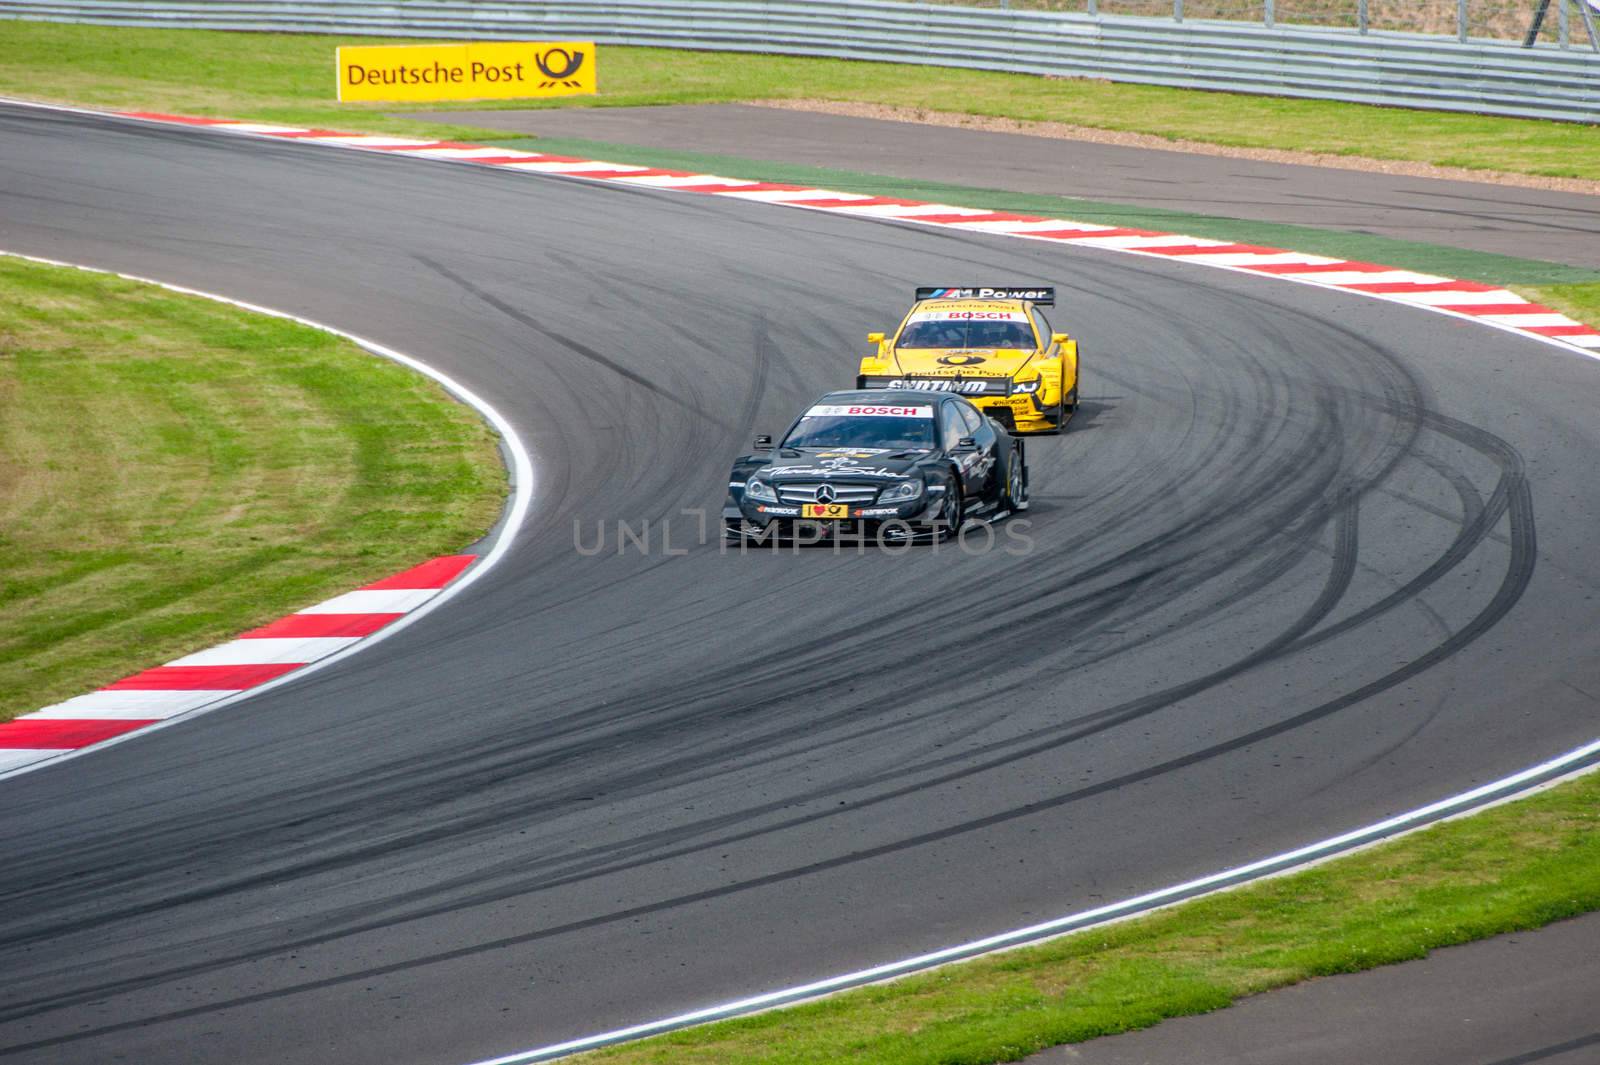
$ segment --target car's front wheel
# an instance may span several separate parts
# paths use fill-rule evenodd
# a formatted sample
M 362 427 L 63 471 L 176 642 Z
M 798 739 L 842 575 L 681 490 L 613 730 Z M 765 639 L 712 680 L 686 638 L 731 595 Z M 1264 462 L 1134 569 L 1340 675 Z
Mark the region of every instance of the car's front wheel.
M 953 538 L 957 535 L 964 520 L 964 503 L 959 482 L 951 484 L 947 491 L 938 515 L 934 520 L 933 529 L 935 541 L 943 542 Z
M 1077 409 L 1077 389 L 1075 384 L 1073 389 L 1058 401 L 1053 432 L 1058 433 L 1063 432 Z

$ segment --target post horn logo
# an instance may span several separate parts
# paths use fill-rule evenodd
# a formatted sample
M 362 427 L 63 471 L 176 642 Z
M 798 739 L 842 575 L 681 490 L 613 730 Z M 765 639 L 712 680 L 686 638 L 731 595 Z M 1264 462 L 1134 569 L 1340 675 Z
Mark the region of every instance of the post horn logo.
M 541 54 L 535 54 L 535 61 L 540 71 L 547 80 L 541 84 L 540 88 L 550 88 L 558 82 L 567 87 L 578 87 L 580 82 L 574 79 L 574 75 L 581 69 L 585 58 L 584 53 L 578 50 L 569 51 L 561 48 L 553 48 Z
M 987 361 L 983 356 L 967 354 L 950 354 L 940 357 L 937 361 L 942 364 L 953 366 L 963 366 L 976 365 Z

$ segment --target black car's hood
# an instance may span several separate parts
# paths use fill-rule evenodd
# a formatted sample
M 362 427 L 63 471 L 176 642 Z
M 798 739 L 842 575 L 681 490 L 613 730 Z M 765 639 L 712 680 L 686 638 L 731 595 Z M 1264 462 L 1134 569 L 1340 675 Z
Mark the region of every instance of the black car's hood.
M 905 451 L 862 449 L 829 449 L 831 450 L 774 453 L 768 466 L 762 471 L 766 479 L 776 481 L 828 479 L 879 479 L 902 478 L 912 475 L 918 467 L 930 461 L 936 453 L 928 451 Z

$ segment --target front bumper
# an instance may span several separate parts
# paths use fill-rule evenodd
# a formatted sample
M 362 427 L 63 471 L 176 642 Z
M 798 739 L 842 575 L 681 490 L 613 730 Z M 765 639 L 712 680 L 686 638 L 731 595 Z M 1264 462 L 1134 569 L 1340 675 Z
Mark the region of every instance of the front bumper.
M 724 507 L 724 525 L 729 536 L 755 540 L 776 539 L 821 541 L 849 537 L 901 539 L 901 531 L 913 538 L 931 533 L 942 509 L 943 494 L 931 491 L 918 499 L 891 505 L 851 506 L 849 518 L 829 519 L 804 518 L 798 505 L 759 503 L 741 499 Z
M 994 419 L 1011 431 L 1019 433 L 1050 431 L 1060 428 L 1055 416 L 1045 414 L 1046 408 L 1040 401 L 1040 393 L 1027 394 L 1016 394 L 1004 397 L 992 397 L 976 398 L 972 401 L 985 415 Z

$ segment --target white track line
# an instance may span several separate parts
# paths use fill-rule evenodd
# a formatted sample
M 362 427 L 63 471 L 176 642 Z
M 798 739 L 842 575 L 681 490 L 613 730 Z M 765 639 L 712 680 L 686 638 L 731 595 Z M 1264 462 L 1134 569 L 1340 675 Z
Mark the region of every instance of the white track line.
M 204 298 L 275 318 L 292 321 L 351 341 L 371 353 L 407 367 L 430 378 L 480 414 L 497 431 L 510 464 L 511 498 L 489 550 L 441 591 L 419 593 L 432 597 L 409 613 L 347 647 L 295 671 L 249 689 L 233 693 L 181 692 L 188 703 L 190 696 L 202 700 L 177 711 L 165 706 L 162 720 L 148 727 L 81 748 L 7 769 L 7 760 L 0 760 L 0 781 L 110 747 L 234 704 L 318 672 L 401 631 L 440 607 L 487 574 L 507 554 L 526 521 L 536 487 L 533 462 L 516 430 L 496 408 L 460 382 L 419 359 L 363 337 L 314 320 L 226 296 L 140 276 L 2 250 L 0 255 L 48 265 L 68 267 L 154 285 L 173 292 Z M 80 700 L 123 701 L 120 709 L 133 710 L 138 696 L 169 693 L 106 692 L 82 696 L 48 709 L 70 717 Z M 406 597 L 418 594 L 408 591 L 358 591 L 312 607 L 308 611 L 340 612 L 330 606 L 359 596 L 362 603 L 375 601 L 371 597 Z M 369 606 L 360 611 L 387 612 Z

